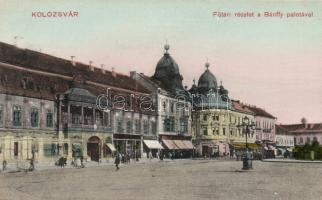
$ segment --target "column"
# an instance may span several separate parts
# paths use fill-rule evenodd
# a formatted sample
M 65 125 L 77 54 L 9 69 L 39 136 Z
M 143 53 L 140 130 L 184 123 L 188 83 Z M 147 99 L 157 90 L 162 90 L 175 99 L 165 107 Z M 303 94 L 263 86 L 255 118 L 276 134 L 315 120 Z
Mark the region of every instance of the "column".
M 85 125 L 84 124 L 84 108 L 82 104 L 81 106 L 81 126 Z
M 70 107 L 71 107 L 70 103 L 68 101 L 67 107 L 68 111 L 66 112 L 68 112 L 67 117 L 67 127 L 68 129 L 71 125 L 72 123 L 72 116 L 70 111 Z
M 93 109 L 93 119 L 92 117 L 93 125 L 95 125 L 95 123 L 97 128 L 97 126 L 96 121 L 95 108 L 94 106 Z
M 142 158 L 143 156 L 143 136 L 141 136 L 140 143 L 140 154 Z
M 59 94 L 58 101 L 58 112 L 57 117 L 59 126 L 58 128 L 60 132 L 63 130 L 62 119 L 62 99 L 61 101 L 60 96 Z M 54 111 L 53 114 L 55 113 Z

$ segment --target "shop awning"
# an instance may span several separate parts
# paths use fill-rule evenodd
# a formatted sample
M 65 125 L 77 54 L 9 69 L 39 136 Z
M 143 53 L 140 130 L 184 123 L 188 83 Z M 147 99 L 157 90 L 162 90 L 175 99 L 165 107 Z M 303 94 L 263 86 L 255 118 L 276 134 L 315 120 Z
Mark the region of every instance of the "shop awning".
M 268 145 L 268 149 L 271 150 L 275 150 L 275 147 L 271 145 Z
M 182 140 L 173 140 L 173 141 L 178 148 L 181 149 L 186 149 L 186 147 L 184 143 L 183 144 Z
M 112 152 L 117 150 L 115 148 L 114 145 L 112 143 L 106 143 L 106 144 L 108 147 Z
M 163 148 L 160 143 L 156 140 L 143 140 L 146 146 L 150 149 L 163 149 Z
M 233 143 L 234 148 L 237 149 L 242 149 L 246 148 L 246 144 L 244 143 Z M 257 144 L 253 143 L 248 143 L 248 148 L 253 149 L 258 149 L 259 147 Z
M 172 140 L 164 140 L 166 139 L 162 140 L 163 144 L 168 148 L 166 149 L 172 150 L 179 149 Z
M 183 142 L 185 145 L 187 149 L 193 149 L 194 147 L 191 141 L 189 140 L 183 140 Z

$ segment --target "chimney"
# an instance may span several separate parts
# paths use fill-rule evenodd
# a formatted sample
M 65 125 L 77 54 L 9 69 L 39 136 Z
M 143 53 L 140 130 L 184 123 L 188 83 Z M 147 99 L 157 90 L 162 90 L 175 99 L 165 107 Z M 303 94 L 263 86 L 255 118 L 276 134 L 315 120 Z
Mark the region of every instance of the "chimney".
M 136 71 L 130 71 L 130 76 L 133 80 L 135 75 L 136 75 Z
M 89 69 L 92 71 L 94 71 L 94 66 L 92 65 L 93 63 L 93 61 L 89 61 Z
M 104 75 L 106 71 L 104 69 L 104 64 L 101 64 L 101 71 Z
M 111 73 L 113 77 L 116 77 L 116 72 L 114 71 L 114 67 L 112 67 L 112 69 Z
M 75 57 L 76 56 L 71 56 L 71 62 L 74 67 L 76 64 L 75 59 L 74 61 Z

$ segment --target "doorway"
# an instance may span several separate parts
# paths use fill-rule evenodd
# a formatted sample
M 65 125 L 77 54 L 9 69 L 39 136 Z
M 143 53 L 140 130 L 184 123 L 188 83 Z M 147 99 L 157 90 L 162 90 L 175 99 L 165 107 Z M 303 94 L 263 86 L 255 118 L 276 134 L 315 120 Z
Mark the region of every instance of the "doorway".
M 100 154 L 100 139 L 98 137 L 94 136 L 90 138 L 89 139 L 87 143 L 87 154 L 91 159 L 93 161 L 99 162 Z

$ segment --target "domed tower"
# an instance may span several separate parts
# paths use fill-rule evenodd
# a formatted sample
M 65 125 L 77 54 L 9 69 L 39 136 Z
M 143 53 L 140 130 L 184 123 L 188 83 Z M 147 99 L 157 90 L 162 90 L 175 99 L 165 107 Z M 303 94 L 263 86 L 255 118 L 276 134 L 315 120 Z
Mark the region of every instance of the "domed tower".
M 196 84 L 195 83 L 195 79 L 193 79 L 193 84 L 191 88 L 189 90 L 190 93 L 193 94 L 197 94 L 198 92 L 198 88 Z
M 165 88 L 166 89 L 170 91 L 170 92 L 177 93 L 177 91 L 181 91 L 185 89 L 183 89 L 182 81 L 183 79 L 179 71 L 179 67 L 175 60 L 171 57 L 168 51 L 170 47 L 167 43 L 164 47 L 165 51 L 164 56 L 161 58 L 157 64 L 155 72 L 153 76 L 153 78 L 161 83 Z
M 214 92 L 217 88 L 217 81 L 215 76 L 210 72 L 209 68 L 210 64 L 207 62 L 205 65 L 206 69 L 204 73 L 200 76 L 198 83 L 198 91 L 203 94 L 208 93 L 211 89 Z

